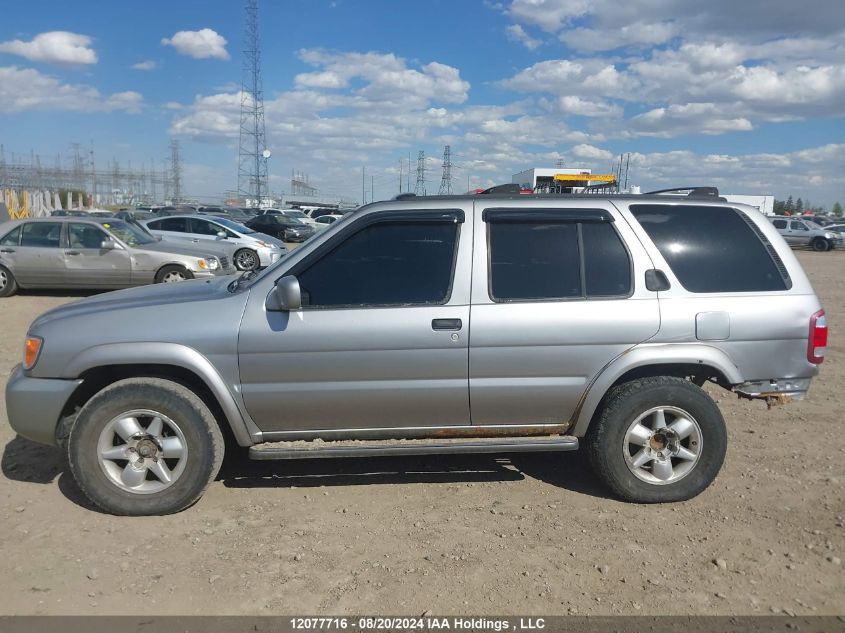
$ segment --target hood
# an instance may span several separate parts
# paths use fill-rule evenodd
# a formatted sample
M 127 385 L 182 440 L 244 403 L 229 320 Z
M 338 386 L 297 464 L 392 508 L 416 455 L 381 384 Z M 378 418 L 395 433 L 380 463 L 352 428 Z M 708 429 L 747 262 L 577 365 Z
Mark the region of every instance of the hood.
M 53 309 L 39 316 L 30 327 L 32 331 L 54 320 L 68 317 L 81 316 L 113 310 L 124 310 L 217 299 L 234 296 L 228 289 L 228 284 L 233 281 L 234 276 L 224 276 L 206 280 L 189 280 L 176 283 L 150 285 L 103 293 L 82 299 Z M 245 297 L 249 293 L 237 293 Z
M 132 247 L 134 250 L 158 252 L 196 257 L 207 257 L 211 255 L 216 257 L 225 256 L 230 257 L 231 246 L 226 246 L 210 243 L 196 246 L 188 245 L 180 241 L 168 241 L 165 237 L 160 241 L 136 247 Z

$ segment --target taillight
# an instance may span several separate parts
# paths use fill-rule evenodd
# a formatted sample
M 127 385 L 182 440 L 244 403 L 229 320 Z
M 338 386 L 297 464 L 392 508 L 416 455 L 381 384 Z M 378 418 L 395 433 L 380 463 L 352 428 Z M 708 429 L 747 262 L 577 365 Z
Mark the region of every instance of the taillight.
M 817 364 L 821 364 L 825 356 L 828 337 L 828 331 L 825 314 L 824 310 L 820 310 L 811 316 L 808 343 L 807 358 L 810 363 Z

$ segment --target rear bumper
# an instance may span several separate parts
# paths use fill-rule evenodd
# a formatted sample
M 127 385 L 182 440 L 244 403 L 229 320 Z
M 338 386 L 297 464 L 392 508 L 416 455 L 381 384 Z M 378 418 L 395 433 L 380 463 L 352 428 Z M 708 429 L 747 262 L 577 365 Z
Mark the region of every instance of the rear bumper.
M 56 429 L 61 413 L 72 394 L 83 380 L 65 380 L 27 377 L 19 364 L 8 378 L 5 391 L 7 414 L 10 425 L 18 434 L 37 442 L 56 445 Z
M 764 399 L 769 406 L 805 399 L 812 379 L 808 378 L 797 378 L 793 379 L 777 379 L 747 382 L 736 386 L 732 389 L 741 397 L 752 399 Z

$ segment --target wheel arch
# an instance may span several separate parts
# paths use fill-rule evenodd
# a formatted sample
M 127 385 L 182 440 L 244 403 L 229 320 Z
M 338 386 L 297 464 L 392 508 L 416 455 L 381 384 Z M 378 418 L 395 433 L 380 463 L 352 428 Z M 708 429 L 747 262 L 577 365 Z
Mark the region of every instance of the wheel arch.
M 709 379 L 727 389 L 744 381 L 738 368 L 724 352 L 715 347 L 696 344 L 687 345 L 670 344 L 637 346 L 614 359 L 603 368 L 586 389 L 573 416 L 572 423 L 568 433 L 583 438 L 596 415 L 600 414 L 605 400 L 610 391 L 618 385 L 639 378 L 654 376 L 673 376 L 683 378 L 692 377 L 698 385 Z
M 108 344 L 91 348 L 74 358 L 68 365 L 64 373 L 74 378 L 81 378 L 82 382 L 72 394 L 65 406 L 57 426 L 56 436 L 60 440 L 70 429 L 61 427 L 71 424 L 77 412 L 93 395 L 114 382 L 127 378 L 162 378 L 171 380 L 192 390 L 209 406 L 224 434 L 230 434 L 239 446 L 252 446 L 259 432 L 252 421 L 235 399 L 217 370 L 208 359 L 194 349 L 171 343 Z

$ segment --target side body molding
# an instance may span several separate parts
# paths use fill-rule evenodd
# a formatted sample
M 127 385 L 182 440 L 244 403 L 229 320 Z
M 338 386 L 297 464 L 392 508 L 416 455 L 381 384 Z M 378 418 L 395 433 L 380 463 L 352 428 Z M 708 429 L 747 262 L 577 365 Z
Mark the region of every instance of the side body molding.
M 715 347 L 699 344 L 642 344 L 631 348 L 608 363 L 589 385 L 573 418 L 573 423 L 567 433 L 579 437 L 583 437 L 601 400 L 610 387 L 623 375 L 630 370 L 651 365 L 680 364 L 709 366 L 721 372 L 730 384 L 739 384 L 744 380 L 736 364 L 721 350 Z
M 260 431 L 248 415 L 242 402 L 238 402 L 217 369 L 206 356 L 194 349 L 180 344 L 164 342 L 139 342 L 135 343 L 108 344 L 91 347 L 74 357 L 63 370 L 63 378 L 76 378 L 86 371 L 100 366 L 111 365 L 151 364 L 176 366 L 190 371 L 197 375 L 213 393 L 220 405 L 238 444 L 242 446 L 252 446 L 260 436 Z

